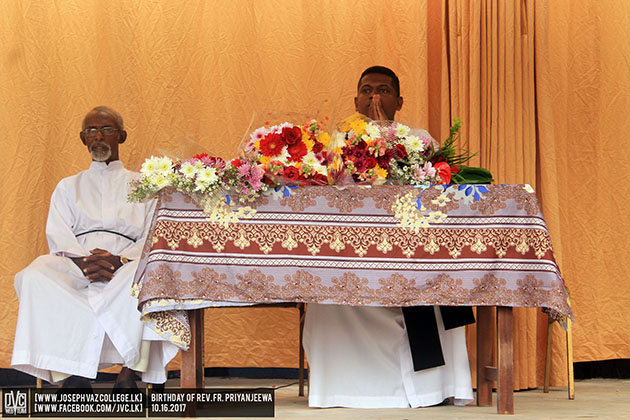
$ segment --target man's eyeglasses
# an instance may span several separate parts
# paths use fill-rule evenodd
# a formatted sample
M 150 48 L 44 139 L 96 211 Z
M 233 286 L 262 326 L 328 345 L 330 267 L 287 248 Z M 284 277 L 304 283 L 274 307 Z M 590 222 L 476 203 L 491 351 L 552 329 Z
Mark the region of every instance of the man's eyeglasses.
M 109 126 L 104 126 L 106 127 L 96 128 L 88 128 L 83 130 L 82 133 L 84 134 L 86 138 L 93 138 L 97 136 L 99 132 L 105 137 L 110 136 L 119 131 L 119 130 L 120 129 Z

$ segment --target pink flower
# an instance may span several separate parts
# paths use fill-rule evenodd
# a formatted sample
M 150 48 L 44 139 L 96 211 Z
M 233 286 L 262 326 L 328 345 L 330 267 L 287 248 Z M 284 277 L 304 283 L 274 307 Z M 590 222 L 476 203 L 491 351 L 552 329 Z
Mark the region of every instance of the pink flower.
M 239 175 L 243 178 L 248 178 L 250 175 L 250 171 L 251 167 L 249 163 L 245 163 L 238 167 L 238 171 Z
M 425 162 L 424 167 L 423 165 L 423 170 L 426 175 L 431 178 L 435 177 L 436 173 L 436 170 L 430 162 Z

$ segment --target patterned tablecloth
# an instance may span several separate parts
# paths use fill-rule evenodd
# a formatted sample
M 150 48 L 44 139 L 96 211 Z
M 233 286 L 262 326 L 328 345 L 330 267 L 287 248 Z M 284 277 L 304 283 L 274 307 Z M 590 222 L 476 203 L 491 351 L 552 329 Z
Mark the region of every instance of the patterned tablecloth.
M 554 317 L 573 316 L 565 287 L 553 255 L 550 237 L 535 194 L 529 185 L 472 185 L 420 188 L 405 186 L 354 186 L 342 188 L 331 186 L 283 187 L 249 204 L 254 210 L 250 216 L 228 224 L 207 222 L 207 216 L 190 197 L 172 190 L 162 190 L 133 287 L 144 320 L 159 333 L 184 349 L 190 344 L 190 331 L 185 310 L 216 306 L 248 305 L 257 303 L 306 302 L 380 306 L 445 305 L 542 307 Z

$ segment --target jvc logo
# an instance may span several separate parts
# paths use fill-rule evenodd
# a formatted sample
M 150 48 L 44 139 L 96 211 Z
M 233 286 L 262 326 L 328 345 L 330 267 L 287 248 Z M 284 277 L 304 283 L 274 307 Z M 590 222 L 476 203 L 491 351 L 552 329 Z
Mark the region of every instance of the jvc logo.
M 23 391 L 15 390 L 8 391 L 4 390 L 4 415 L 23 415 L 27 414 L 27 393 Z

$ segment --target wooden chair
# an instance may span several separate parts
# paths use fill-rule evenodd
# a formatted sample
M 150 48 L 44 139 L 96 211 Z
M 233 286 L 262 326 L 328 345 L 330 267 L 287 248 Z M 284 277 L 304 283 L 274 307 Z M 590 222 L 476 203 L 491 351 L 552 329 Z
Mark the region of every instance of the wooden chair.
M 567 369 L 568 379 L 568 399 L 573 400 L 575 397 L 574 381 L 573 358 L 572 333 L 572 321 L 567 317 L 565 317 L 567 327 L 566 332 Z M 552 331 L 555 321 L 550 317 L 548 321 L 547 338 L 547 342 L 545 362 L 544 393 L 549 393 L 549 388 L 550 374 L 552 354 Z
M 182 364 L 180 386 L 183 388 L 192 388 L 203 387 L 203 335 L 204 331 L 203 318 L 203 309 L 198 309 L 189 311 L 192 340 L 190 349 L 182 354 Z M 304 360 L 303 337 L 303 333 L 305 317 L 305 303 L 285 302 L 284 303 L 266 304 L 259 304 L 247 307 L 279 307 L 283 308 L 290 307 L 299 309 L 299 347 L 298 351 L 299 357 L 299 387 L 298 396 L 304 396 L 304 388 L 305 378 L 304 373 L 305 365 Z

